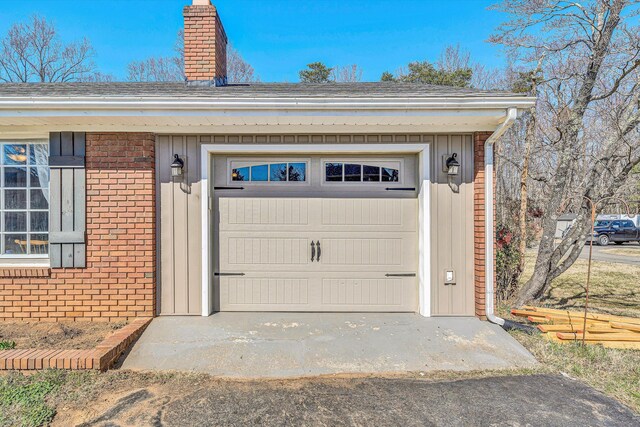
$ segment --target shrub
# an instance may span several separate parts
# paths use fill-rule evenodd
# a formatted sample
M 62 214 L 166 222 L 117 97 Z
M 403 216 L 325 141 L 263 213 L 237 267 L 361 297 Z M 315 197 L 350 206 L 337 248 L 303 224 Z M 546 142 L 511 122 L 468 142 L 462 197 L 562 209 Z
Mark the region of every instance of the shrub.
M 520 276 L 522 272 L 520 266 L 520 258 L 517 241 L 513 232 L 505 225 L 499 224 L 496 229 L 496 290 L 497 296 L 500 301 L 505 301 L 511 298 L 517 290 Z

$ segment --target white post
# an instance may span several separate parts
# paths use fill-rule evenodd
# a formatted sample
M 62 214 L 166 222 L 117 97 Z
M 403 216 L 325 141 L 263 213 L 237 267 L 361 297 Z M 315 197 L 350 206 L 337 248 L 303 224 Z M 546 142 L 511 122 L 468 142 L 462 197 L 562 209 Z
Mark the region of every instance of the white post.
M 419 312 L 422 316 L 431 317 L 431 262 L 430 215 L 430 158 L 429 149 L 430 145 L 427 145 L 418 155 L 419 168 L 420 174 L 418 202 L 419 210 L 419 222 L 418 226 L 419 250 L 418 274 L 419 292 Z

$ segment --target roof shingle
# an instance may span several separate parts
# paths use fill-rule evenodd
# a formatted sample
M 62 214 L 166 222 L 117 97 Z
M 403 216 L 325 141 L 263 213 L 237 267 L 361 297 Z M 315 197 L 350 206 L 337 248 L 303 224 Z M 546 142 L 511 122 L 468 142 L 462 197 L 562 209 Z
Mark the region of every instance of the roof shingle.
M 127 82 L 89 83 L 72 82 L 74 83 L 8 83 L 0 84 L 0 97 L 144 97 L 237 98 L 296 98 L 300 97 L 317 98 L 358 98 L 362 97 L 385 98 L 459 97 L 518 97 L 523 95 L 514 93 L 412 83 L 386 82 L 334 83 L 270 83 L 230 84 L 223 86 L 188 85 L 180 82 L 157 82 L 149 83 Z

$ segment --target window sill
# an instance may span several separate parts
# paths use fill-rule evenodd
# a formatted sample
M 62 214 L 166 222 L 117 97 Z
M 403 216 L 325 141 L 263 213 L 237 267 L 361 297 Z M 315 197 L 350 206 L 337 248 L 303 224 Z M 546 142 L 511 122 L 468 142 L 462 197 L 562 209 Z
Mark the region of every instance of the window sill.
M 11 267 L 7 267 L 0 265 L 0 278 L 21 278 L 44 277 L 50 277 L 51 273 L 49 267 L 23 266 L 19 267 L 15 266 Z
M 50 263 L 48 258 L 0 258 L 0 278 L 18 278 L 41 277 L 50 277 Z

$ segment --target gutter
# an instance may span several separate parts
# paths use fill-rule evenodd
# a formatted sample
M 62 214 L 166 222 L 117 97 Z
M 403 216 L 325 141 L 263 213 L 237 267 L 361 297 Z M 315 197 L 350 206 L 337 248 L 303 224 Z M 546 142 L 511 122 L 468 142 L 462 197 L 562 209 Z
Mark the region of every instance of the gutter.
M 494 145 L 511 126 L 515 121 L 518 115 L 516 107 L 509 107 L 506 112 L 506 117 L 504 121 L 485 142 L 484 150 L 485 176 L 485 296 L 486 316 L 489 321 L 503 327 L 512 327 L 511 322 L 496 316 L 494 303 L 495 299 L 495 294 L 494 283 L 495 279 L 494 268 L 494 241 L 495 237 L 494 222 Z
M 435 110 L 500 109 L 513 107 L 525 109 L 533 106 L 535 99 L 530 97 L 422 97 L 405 98 L 399 97 L 380 98 L 364 97 L 323 98 L 301 97 L 294 98 L 204 97 L 151 97 L 129 96 L 78 97 L 32 96 L 18 97 L 0 95 L 0 110 L 18 111 L 67 110 L 78 110 L 84 112 L 88 110 L 178 111 L 185 110 L 197 111 L 234 110 L 246 111 L 265 110 Z

